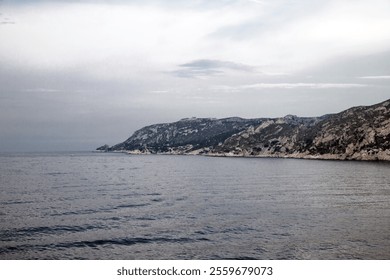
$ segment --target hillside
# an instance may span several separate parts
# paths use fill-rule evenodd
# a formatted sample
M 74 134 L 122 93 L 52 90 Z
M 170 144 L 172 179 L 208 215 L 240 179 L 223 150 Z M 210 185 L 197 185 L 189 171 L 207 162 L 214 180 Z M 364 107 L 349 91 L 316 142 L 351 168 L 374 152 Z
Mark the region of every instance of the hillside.
M 174 123 L 158 124 L 145 127 L 137 131 L 124 142 L 111 147 L 103 146 L 97 149 L 108 151 L 126 151 L 130 153 L 201 154 L 214 156 L 282 157 L 354 160 L 390 160 L 390 100 L 375 105 L 354 107 L 336 114 L 325 115 L 320 117 L 306 118 L 289 115 L 281 118 L 268 118 L 250 119 L 234 118 L 218 119 L 198 118 L 184 119 Z
M 195 153 L 203 153 L 210 150 L 226 140 L 234 134 L 244 130 L 249 127 L 258 125 L 262 123 L 264 119 L 244 119 L 235 117 L 233 118 L 220 119 L 202 118 L 191 118 L 183 119 L 177 122 L 151 125 L 136 131 L 132 136 L 122 143 L 110 147 L 104 146 L 98 149 L 110 151 L 128 151 L 132 153 L 172 153 L 176 154 Z

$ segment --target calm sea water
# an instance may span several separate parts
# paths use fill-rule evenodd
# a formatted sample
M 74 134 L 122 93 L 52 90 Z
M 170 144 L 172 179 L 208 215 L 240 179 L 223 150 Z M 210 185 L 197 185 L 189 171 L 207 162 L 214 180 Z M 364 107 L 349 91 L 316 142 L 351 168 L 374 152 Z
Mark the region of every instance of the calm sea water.
M 375 162 L 352 162 L 279 159 L 218 158 L 195 156 L 159 156 L 153 155 L 133 156 L 111 153 L 53 153 L 49 154 L 30 154 L 0 155 L 0 259 L 390 259 L 390 164 Z

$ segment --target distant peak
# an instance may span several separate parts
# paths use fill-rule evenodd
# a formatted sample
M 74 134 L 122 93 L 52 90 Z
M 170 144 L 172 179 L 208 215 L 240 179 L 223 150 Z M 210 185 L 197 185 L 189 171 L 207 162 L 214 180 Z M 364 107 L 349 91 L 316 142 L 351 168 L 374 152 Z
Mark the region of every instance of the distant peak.
M 283 119 L 296 119 L 299 117 L 296 115 L 289 114 L 285 116 L 284 115 Z

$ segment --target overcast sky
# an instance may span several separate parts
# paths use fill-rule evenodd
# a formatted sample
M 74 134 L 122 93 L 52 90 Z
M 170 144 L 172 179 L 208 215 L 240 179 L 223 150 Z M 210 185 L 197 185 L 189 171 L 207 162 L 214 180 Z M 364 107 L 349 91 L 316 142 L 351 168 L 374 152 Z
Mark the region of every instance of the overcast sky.
M 301 116 L 315 116 L 342 111 L 352 106 L 374 104 L 390 98 L 390 0 L 206 0 L 52 1 L 0 1 L 0 151 L 92 150 L 105 143 L 112 145 L 123 141 L 137 129 L 149 124 L 176 121 L 185 117 L 278 117 L 290 114 Z

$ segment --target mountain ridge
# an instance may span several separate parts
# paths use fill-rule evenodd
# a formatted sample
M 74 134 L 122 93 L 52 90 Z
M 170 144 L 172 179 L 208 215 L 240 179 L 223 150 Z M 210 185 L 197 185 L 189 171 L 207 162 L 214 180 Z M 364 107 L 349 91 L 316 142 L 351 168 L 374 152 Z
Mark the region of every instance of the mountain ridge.
M 357 160 L 390 160 L 390 99 L 383 102 L 368 106 L 355 106 L 335 114 L 328 114 L 318 117 L 301 117 L 290 115 L 279 118 L 264 118 L 246 119 L 235 117 L 219 119 L 207 118 L 187 118 L 171 123 L 156 124 L 144 127 L 138 130 L 125 141 L 111 147 L 105 145 L 96 149 L 102 151 L 120 151 L 132 154 L 187 154 L 217 156 L 270 157 L 320 159 Z

